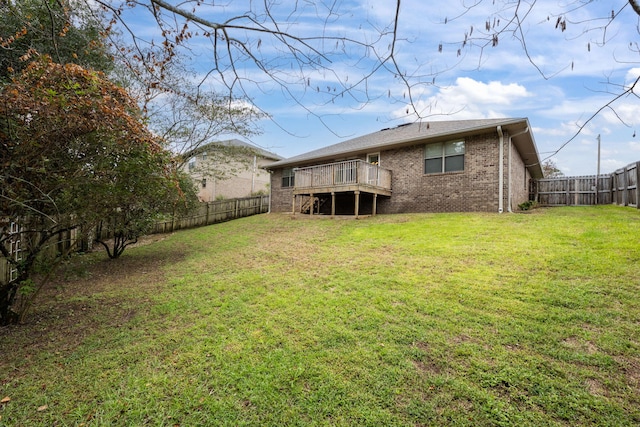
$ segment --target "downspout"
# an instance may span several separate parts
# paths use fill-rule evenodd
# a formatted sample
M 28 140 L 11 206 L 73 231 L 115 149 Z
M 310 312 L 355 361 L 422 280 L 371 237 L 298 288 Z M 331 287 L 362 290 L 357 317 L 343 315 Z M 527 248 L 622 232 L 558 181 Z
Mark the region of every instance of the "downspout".
M 512 146 L 512 137 L 510 134 L 508 141 L 509 141 L 508 152 L 508 172 L 507 176 L 508 182 L 507 193 L 507 201 L 508 203 L 507 210 L 509 213 L 513 213 L 512 209 L 511 196 L 511 188 L 512 182 L 511 178 Z
M 271 214 L 272 198 L 273 180 L 272 182 L 273 171 L 269 170 L 268 169 L 269 177 L 269 197 L 268 214 Z
M 251 186 L 251 194 L 255 193 L 255 182 L 257 170 L 257 156 L 255 155 L 254 154 L 253 161 L 252 179 Z
M 497 125 L 497 130 L 499 137 L 499 196 L 498 213 L 503 213 L 503 207 L 504 203 L 503 199 L 504 195 L 504 187 L 503 189 L 504 181 L 504 136 L 501 125 Z

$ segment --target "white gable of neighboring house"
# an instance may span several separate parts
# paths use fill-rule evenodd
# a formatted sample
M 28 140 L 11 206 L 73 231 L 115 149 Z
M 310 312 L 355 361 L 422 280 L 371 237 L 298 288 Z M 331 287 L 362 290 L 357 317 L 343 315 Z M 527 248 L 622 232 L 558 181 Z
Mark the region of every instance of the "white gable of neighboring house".
M 198 196 L 201 201 L 208 202 L 223 199 L 247 197 L 257 194 L 269 194 L 270 174 L 262 167 L 266 165 L 282 159 L 282 157 L 239 140 L 229 140 L 210 144 L 201 148 L 189 159 L 184 168 L 186 172 L 190 174 L 198 188 Z M 239 153 L 228 156 L 212 154 L 211 150 L 218 150 L 220 146 L 229 146 L 240 149 Z

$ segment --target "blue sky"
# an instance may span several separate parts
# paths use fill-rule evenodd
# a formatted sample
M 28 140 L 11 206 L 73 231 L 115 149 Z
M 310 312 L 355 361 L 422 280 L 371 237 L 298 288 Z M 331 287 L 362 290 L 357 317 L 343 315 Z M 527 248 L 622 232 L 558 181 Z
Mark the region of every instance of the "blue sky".
M 635 80 L 640 74 L 638 17 L 625 1 L 587 2 L 536 1 L 533 8 L 523 2 L 520 13 L 528 12 L 522 31 L 531 62 L 525 53 L 522 43 L 509 32 L 500 34 L 497 47 L 482 47 L 480 38 L 489 20 L 492 33 L 504 27 L 514 11 L 495 14 L 504 2 L 451 1 L 434 3 L 421 0 L 404 0 L 401 5 L 396 58 L 412 89 L 416 105 L 426 121 L 508 117 L 529 117 L 541 159 L 550 156 L 566 175 L 595 175 L 597 160 L 597 135 L 601 135 L 601 173 L 608 173 L 640 159 L 640 103 L 637 97 L 622 98 L 586 125 L 576 137 L 577 128 L 614 97 L 611 92 Z M 285 86 L 280 86 L 269 80 L 248 62 L 238 63 L 246 94 L 273 119 L 261 121 L 262 134 L 251 138 L 250 142 L 284 157 L 288 157 L 388 127 L 417 120 L 417 115 L 407 113 L 407 89 L 391 71 L 379 70 L 351 94 L 331 99 L 342 84 L 352 84 L 374 64 L 371 51 L 367 59 L 350 47 L 323 60 L 324 70 L 307 71 L 304 78 L 297 74 L 286 56 L 265 38 L 251 40 L 256 53 L 275 66 Z M 283 1 L 273 12 L 277 21 L 284 22 L 285 15 L 294 16 L 294 24 L 281 27 L 300 35 L 337 34 L 369 41 L 391 22 L 395 1 L 341 1 L 331 12 L 319 2 L 312 8 L 308 2 Z M 198 13 L 214 21 L 238 15 L 250 7 L 248 1 L 234 1 Z M 194 38 L 189 55 L 202 73 L 210 66 L 211 46 L 207 40 Z M 154 37 L 155 28 L 136 10 L 136 32 L 144 38 Z M 391 39 L 388 35 L 377 44 L 379 52 L 385 52 Z M 555 27 L 559 14 L 567 19 L 564 33 Z M 613 11 L 620 14 L 605 29 L 601 28 Z M 215 89 L 219 83 L 210 75 L 205 84 Z M 461 47 L 466 32 L 468 43 Z M 477 6 L 465 9 L 464 4 Z

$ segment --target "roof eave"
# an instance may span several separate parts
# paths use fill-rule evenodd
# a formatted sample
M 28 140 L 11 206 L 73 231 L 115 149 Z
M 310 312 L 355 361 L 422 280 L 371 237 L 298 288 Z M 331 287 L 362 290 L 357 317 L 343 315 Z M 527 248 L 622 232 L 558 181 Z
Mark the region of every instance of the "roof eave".
M 400 148 L 427 142 L 436 142 L 476 135 L 481 131 L 491 131 L 496 129 L 498 125 L 508 130 L 512 134 L 528 127 L 528 119 L 519 118 L 517 119 L 506 119 L 502 122 L 489 125 L 476 126 L 462 130 L 451 132 L 443 132 L 436 134 L 415 137 L 391 143 L 386 143 L 374 144 L 364 148 L 351 150 L 314 157 L 310 157 L 299 159 L 296 156 L 290 159 L 285 159 L 277 162 L 271 165 L 266 165 L 265 169 L 271 170 L 304 165 L 325 161 L 331 161 L 336 159 L 336 157 L 349 157 L 379 151 L 383 149 L 387 150 Z
M 516 135 L 512 137 L 512 141 L 530 174 L 532 178 L 538 179 L 543 178 L 543 173 L 535 140 L 528 119 L 522 119 L 520 123 L 513 126 L 501 126 L 511 135 Z

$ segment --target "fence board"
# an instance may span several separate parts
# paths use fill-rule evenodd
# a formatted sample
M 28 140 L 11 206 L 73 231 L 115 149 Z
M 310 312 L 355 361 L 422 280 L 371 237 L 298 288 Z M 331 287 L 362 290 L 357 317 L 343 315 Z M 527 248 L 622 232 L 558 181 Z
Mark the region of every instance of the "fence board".
M 173 217 L 155 224 L 151 234 L 165 233 L 184 229 L 198 227 L 262 213 L 268 212 L 269 204 L 269 196 L 258 196 L 244 198 L 223 200 L 203 203 L 188 217 Z
M 251 197 L 202 203 L 189 217 L 170 217 L 164 221 L 160 221 L 155 224 L 150 234 L 168 233 L 182 229 L 204 226 L 239 218 L 268 212 L 269 206 L 269 196 L 257 196 Z M 75 230 L 62 233 L 43 251 L 45 256 L 54 257 L 75 245 L 81 233 Z M 0 260 L 0 281 L 7 284 L 14 279 L 15 271 L 3 256 Z M 10 253 L 16 257 L 20 257 L 20 234 L 17 224 L 12 224 L 11 232 L 16 234 L 16 238 L 11 241 Z M 81 245 L 85 250 L 87 245 Z
M 542 179 L 537 180 L 537 200 L 539 204 L 546 206 L 564 206 L 587 205 L 596 205 L 596 175 L 592 176 L 566 177 Z M 601 189 L 606 184 L 606 180 L 603 176 L 598 179 L 598 189 Z M 599 199 L 597 204 L 601 204 Z
M 597 177 L 594 175 L 586 176 L 550 178 L 536 180 L 531 187 L 533 200 L 544 206 L 566 206 L 614 204 L 639 208 L 640 192 L 640 162 L 635 162 L 610 174 Z

